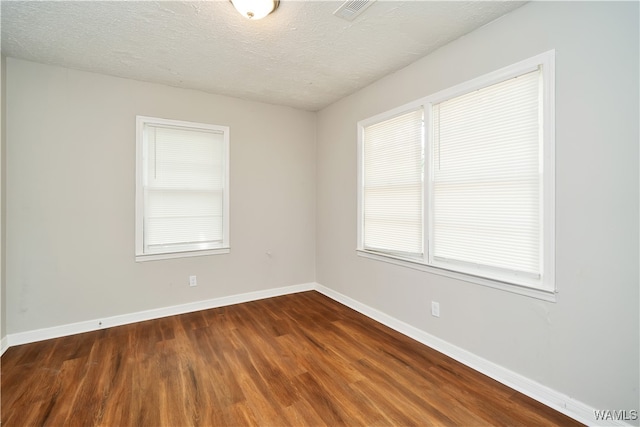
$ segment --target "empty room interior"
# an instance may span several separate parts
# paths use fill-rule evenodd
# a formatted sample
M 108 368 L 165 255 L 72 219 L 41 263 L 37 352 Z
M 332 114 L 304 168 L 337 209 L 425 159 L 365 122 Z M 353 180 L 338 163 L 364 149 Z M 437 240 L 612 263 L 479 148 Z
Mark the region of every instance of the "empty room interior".
M 0 297 L 2 425 L 586 425 L 640 426 L 640 142 L 640 3 L 636 1 L 310 1 L 224 1 L 1 1 L 1 290 Z

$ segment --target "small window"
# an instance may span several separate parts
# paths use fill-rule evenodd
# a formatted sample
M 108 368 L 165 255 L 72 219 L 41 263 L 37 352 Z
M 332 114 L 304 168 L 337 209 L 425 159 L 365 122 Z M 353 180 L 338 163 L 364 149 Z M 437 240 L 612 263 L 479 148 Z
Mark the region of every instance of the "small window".
M 225 253 L 229 253 L 229 237 L 228 220 L 229 204 L 228 175 L 229 127 L 137 116 L 137 153 L 136 218 L 136 260 L 141 261 L 170 258 Z
M 427 97 L 410 104 L 359 123 L 359 149 L 358 250 L 360 255 L 406 265 L 478 283 L 552 300 L 554 291 L 554 152 L 553 75 L 554 53 L 549 52 Z
M 370 251 L 394 254 L 411 258 L 421 258 L 423 254 L 423 109 L 418 108 L 381 122 L 372 124 L 363 128 L 363 177 L 362 198 L 363 216 L 362 220 L 363 234 L 363 248 Z

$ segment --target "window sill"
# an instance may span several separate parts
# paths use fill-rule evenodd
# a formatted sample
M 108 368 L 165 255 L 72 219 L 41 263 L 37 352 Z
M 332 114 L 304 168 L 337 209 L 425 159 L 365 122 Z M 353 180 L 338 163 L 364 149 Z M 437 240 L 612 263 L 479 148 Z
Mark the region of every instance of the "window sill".
M 171 259 L 191 257 L 213 255 L 226 254 L 230 253 L 230 248 L 220 248 L 216 249 L 195 251 L 176 252 L 170 253 L 148 254 L 142 254 L 144 255 L 137 254 L 135 261 L 138 262 L 142 262 Z
M 357 249 L 356 251 L 358 256 L 418 270 L 451 278 L 493 288 L 550 302 L 556 302 L 556 292 L 552 290 L 548 290 L 523 286 L 480 277 L 432 266 L 426 265 L 420 262 L 377 253 L 373 253 L 365 250 Z

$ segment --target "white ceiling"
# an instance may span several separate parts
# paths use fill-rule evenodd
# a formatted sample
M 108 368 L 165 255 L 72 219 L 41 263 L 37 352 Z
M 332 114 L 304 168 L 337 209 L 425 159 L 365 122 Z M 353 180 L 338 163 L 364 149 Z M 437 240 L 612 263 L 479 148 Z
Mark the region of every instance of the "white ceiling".
M 521 6 L 525 2 L 469 1 L 377 1 L 352 23 L 332 15 L 342 2 L 282 0 L 275 13 L 260 21 L 250 21 L 238 14 L 228 0 L 180 2 L 154 1 L 5 1 L 1 2 L 2 53 L 7 56 L 83 70 L 189 88 L 314 111 L 320 109 L 394 71 L 400 69 L 451 41 Z

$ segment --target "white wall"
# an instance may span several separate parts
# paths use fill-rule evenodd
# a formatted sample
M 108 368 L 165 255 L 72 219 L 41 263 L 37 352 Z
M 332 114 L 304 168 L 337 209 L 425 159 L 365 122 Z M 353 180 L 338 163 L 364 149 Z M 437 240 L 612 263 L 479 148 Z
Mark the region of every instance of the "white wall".
M 597 409 L 638 410 L 639 397 L 639 285 L 638 260 L 639 177 L 638 172 L 639 15 L 638 2 L 534 2 L 527 5 L 319 112 L 317 151 L 317 282 L 382 312 Z M 356 126 L 357 121 L 551 49 L 556 49 L 556 200 L 557 303 L 549 303 L 519 295 L 367 259 L 356 256 Z M 440 302 L 441 318 L 431 317 L 429 307 L 431 299 Z
M 7 58 L 7 241 L 6 262 L 7 284 L 6 301 L 8 334 L 204 300 L 315 281 L 315 114 L 288 108 L 27 62 Z M 136 114 L 230 126 L 230 228 L 231 254 L 139 263 L 134 262 L 135 120 Z M 198 286 L 190 289 L 187 276 L 197 274 Z
M 6 64 L 5 57 L 1 55 L 0 60 L 0 343 L 4 343 L 7 334 L 6 323 L 6 284 L 5 275 L 6 271 L 5 266 L 5 231 L 6 205 L 5 201 L 6 189 L 6 180 L 5 175 L 6 171 L 5 162 L 5 151 L 6 147 L 5 140 L 5 133 L 6 129 L 5 122 L 5 96 L 6 92 L 5 88 Z M 4 348 L 4 344 L 0 344 L 0 354 Z

